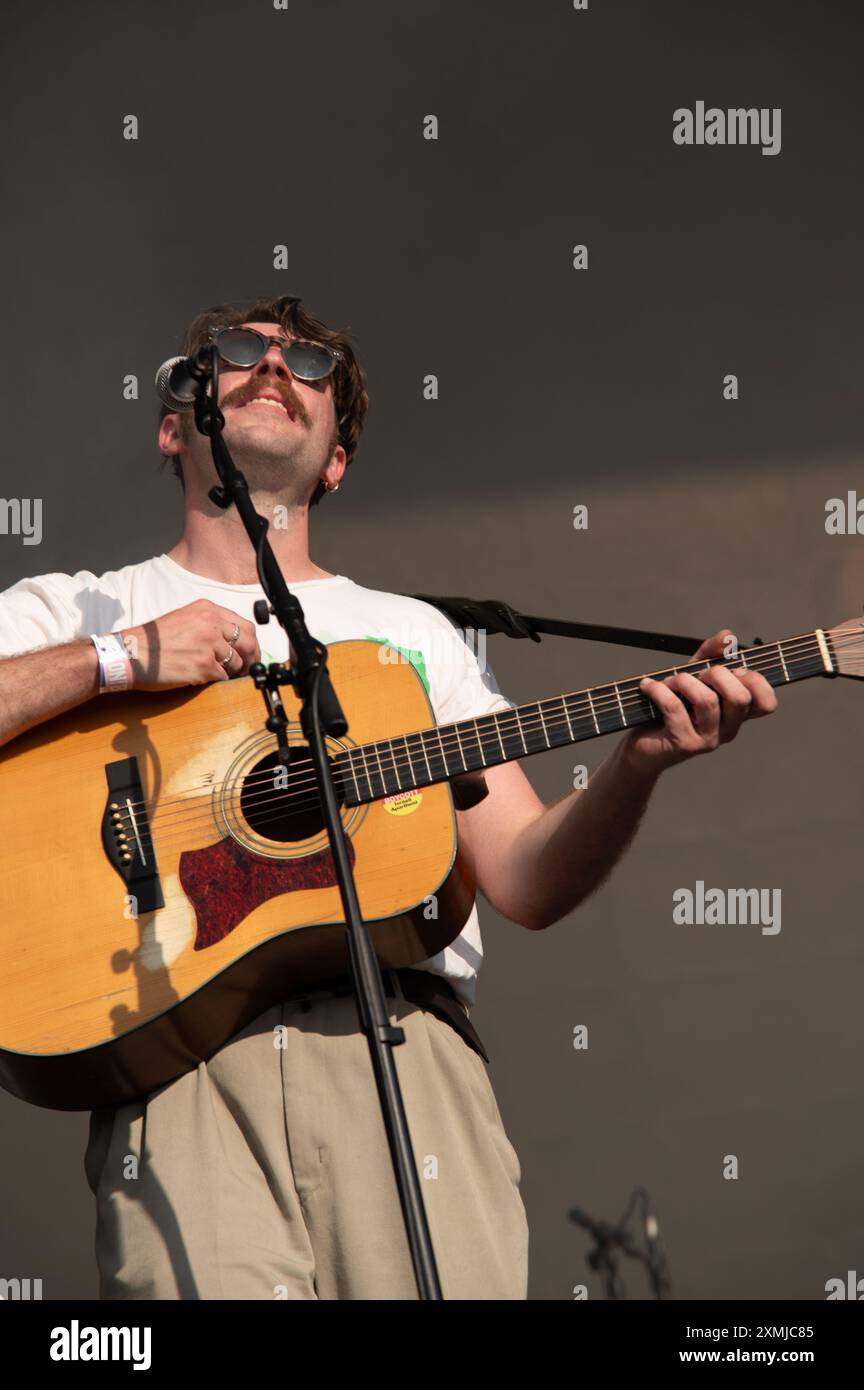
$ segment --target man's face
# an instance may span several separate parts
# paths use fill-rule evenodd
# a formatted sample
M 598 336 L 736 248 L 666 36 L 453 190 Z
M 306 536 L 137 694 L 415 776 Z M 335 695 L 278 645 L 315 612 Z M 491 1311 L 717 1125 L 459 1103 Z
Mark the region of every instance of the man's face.
M 332 374 L 318 381 L 304 381 L 292 375 L 276 343 L 270 343 L 265 354 L 252 369 L 236 368 L 219 360 L 219 403 L 225 418 L 224 437 L 238 465 L 246 472 L 250 487 L 288 494 L 294 502 L 307 500 L 318 480 L 326 474 L 331 484 L 337 482 L 344 468 L 345 452 L 341 445 L 331 446 L 335 431 L 335 414 L 332 390 Z M 169 420 L 177 421 L 186 468 L 204 466 L 209 486 L 212 467 L 208 440 L 197 432 L 192 414 L 185 417 L 169 416 L 163 423 L 163 431 Z M 259 331 L 263 336 L 289 342 L 294 339 L 279 324 L 254 322 L 241 325 Z

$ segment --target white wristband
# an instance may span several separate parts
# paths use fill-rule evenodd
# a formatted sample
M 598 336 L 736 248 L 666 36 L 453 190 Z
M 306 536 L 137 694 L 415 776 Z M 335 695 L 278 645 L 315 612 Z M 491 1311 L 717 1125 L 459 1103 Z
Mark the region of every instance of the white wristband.
M 100 694 L 129 688 L 132 683 L 132 666 L 124 639 L 119 633 L 109 633 L 103 635 L 91 634 L 90 639 L 96 648 L 99 664 Z

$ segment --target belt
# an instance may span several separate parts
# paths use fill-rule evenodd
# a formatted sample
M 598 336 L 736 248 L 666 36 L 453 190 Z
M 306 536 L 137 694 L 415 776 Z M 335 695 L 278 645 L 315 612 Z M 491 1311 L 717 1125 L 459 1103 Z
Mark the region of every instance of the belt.
M 476 1030 L 470 1021 L 466 1007 L 445 978 L 431 972 L 405 968 L 396 969 L 382 968 L 381 972 L 385 997 L 395 998 L 400 995 L 394 980 L 398 980 L 404 998 L 429 1010 L 448 1022 L 488 1064 L 490 1059 Z M 289 999 L 305 1002 L 320 994 L 339 996 L 351 995 L 354 991 L 353 976 L 341 975 L 322 979 L 306 989 L 284 997 L 286 1003 Z

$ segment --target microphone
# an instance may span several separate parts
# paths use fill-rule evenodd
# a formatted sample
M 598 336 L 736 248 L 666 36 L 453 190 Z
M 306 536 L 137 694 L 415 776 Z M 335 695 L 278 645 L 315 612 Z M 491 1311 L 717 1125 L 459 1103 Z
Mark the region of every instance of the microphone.
M 196 380 L 190 369 L 190 358 L 176 356 L 163 363 L 158 370 L 155 379 L 155 390 L 162 403 L 172 411 L 189 411 L 194 408 Z
M 655 1295 L 658 1299 L 665 1299 L 670 1291 L 670 1284 L 665 1256 L 660 1242 L 659 1223 L 654 1208 L 646 1194 L 642 1219 L 648 1255 L 647 1260 L 649 1275 Z
M 649 1250 L 656 1248 L 659 1236 L 659 1223 L 652 1207 L 643 1217 L 643 1225 Z

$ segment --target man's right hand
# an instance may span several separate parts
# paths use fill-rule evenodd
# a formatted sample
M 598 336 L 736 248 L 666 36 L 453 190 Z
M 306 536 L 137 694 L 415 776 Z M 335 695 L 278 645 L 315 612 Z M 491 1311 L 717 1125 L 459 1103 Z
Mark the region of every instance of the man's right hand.
M 134 690 L 165 690 L 223 680 L 247 673 L 251 664 L 262 659 L 254 625 L 229 609 L 221 607 L 206 599 L 201 599 L 140 626 L 123 629 L 122 637 L 134 639 L 126 645 L 131 647 Z M 222 664 L 232 646 L 234 653 L 228 665 Z

